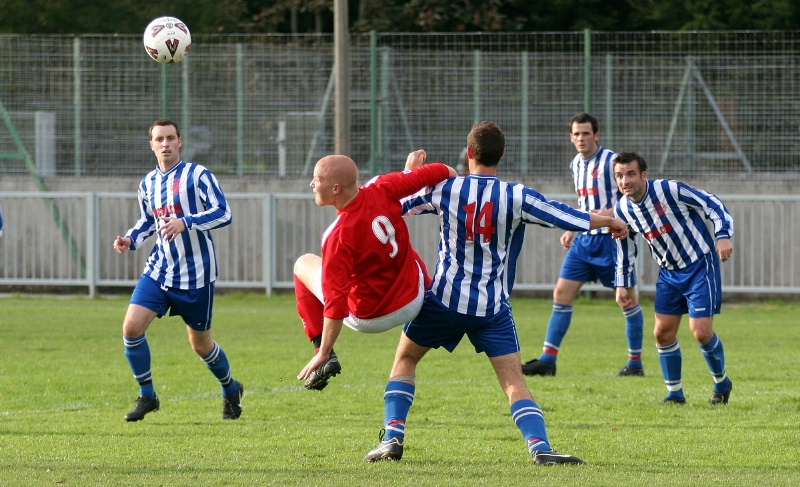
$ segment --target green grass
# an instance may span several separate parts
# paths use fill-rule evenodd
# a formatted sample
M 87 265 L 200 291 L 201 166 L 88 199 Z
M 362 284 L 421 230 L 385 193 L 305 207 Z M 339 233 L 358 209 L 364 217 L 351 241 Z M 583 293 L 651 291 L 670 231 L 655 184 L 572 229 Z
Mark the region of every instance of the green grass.
M 580 456 L 588 464 L 575 467 L 537 467 L 532 464 L 486 356 L 476 354 L 466 339 L 453 355 L 435 349 L 422 361 L 418 370 L 416 399 L 408 421 L 404 460 L 366 465 L 361 457 L 376 444 L 383 419 L 383 393 L 399 330 L 368 336 L 345 329 L 336 347 L 344 369 L 323 392 L 306 391 L 295 377 L 313 353 L 295 313 L 293 296 L 218 295 L 215 306 L 214 334 L 230 359 L 235 377 L 246 385 L 243 416 L 237 421 L 222 421 L 219 386 L 188 345 L 184 326 L 177 317 L 157 320 L 148 331 L 156 389 L 161 399 L 161 410 L 134 424 L 122 420 L 138 392 L 123 354 L 121 323 L 129 297 L 98 298 L 9 297 L 0 299 L 0 485 L 329 485 L 333 486 L 390 485 L 562 485 L 566 486 L 797 485 L 800 426 L 800 303 L 727 303 L 715 324 L 723 343 L 734 388 L 729 406 L 712 408 L 706 402 L 711 392 L 710 374 L 685 322 L 679 333 L 684 359 L 685 407 L 659 404 L 665 391 L 652 338 L 652 305 L 646 302 L 645 378 L 616 378 L 625 356 L 624 323 L 611 298 L 577 301 L 572 327 L 562 346 L 556 377 L 526 379 L 545 415 L 553 448 Z M 543 300 L 517 299 L 512 301 L 525 359 L 538 356 L 551 304 Z

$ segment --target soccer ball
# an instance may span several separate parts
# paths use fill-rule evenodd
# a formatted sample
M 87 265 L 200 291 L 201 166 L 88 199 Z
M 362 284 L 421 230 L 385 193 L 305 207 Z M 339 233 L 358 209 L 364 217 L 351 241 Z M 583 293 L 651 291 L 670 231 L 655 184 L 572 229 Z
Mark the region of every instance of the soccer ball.
M 191 35 L 188 26 L 179 19 L 174 17 L 165 16 L 154 19 L 146 28 L 143 37 L 143 41 L 145 49 L 151 58 L 160 63 L 167 64 L 181 61 L 189 51 L 191 43 Z

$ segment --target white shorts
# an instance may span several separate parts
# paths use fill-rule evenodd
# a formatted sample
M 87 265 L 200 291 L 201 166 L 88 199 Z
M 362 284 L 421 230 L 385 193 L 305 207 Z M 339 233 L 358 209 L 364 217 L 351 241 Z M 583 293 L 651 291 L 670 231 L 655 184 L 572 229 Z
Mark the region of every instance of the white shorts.
M 379 333 L 384 332 L 408 322 L 415 318 L 421 310 L 425 295 L 423 272 L 417 263 L 419 271 L 418 286 L 418 294 L 413 300 L 401 308 L 389 314 L 379 317 L 367 319 L 358 318 L 351 313 L 343 320 L 343 324 L 355 331 L 365 333 Z M 313 294 L 324 304 L 325 300 L 322 290 L 322 271 L 321 266 L 314 275 L 312 279 Z

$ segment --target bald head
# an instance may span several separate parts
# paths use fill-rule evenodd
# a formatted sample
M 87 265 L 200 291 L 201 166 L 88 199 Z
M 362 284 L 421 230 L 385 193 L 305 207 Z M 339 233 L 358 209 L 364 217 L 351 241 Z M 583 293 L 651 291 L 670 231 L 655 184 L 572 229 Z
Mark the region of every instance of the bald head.
M 358 194 L 358 168 L 352 159 L 343 155 L 329 155 L 320 159 L 315 166 L 314 177 L 311 182 L 311 187 L 315 194 L 315 202 L 320 206 L 333 205 L 339 210 L 352 200 Z
M 342 186 L 342 188 L 356 188 L 358 184 L 358 169 L 353 160 L 346 156 L 342 155 L 329 155 L 319 160 L 316 166 L 315 172 L 319 172 Z

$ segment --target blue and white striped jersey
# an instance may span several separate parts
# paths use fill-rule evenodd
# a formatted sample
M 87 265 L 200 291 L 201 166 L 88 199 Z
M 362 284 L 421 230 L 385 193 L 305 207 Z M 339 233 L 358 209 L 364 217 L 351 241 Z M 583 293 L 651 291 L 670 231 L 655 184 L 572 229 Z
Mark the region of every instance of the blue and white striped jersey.
M 141 214 L 139 220 L 126 234 L 132 241 L 131 250 L 135 250 L 164 224 L 160 217 L 168 216 L 182 218 L 186 228 L 174 242 L 167 242 L 156 232 L 156 242 L 142 272 L 164 286 L 183 289 L 194 289 L 203 287 L 216 279 L 218 272 L 214 246 L 209 230 L 225 226 L 231 223 L 231 214 L 224 195 L 214 175 L 201 165 L 181 161 L 164 174 L 158 167 L 143 177 L 138 190 L 138 197 Z
M 579 208 L 585 211 L 612 209 L 621 196 L 614 175 L 612 162 L 617 154 L 598 145 L 598 150 L 589 158 L 585 160 L 579 152 L 570 163 L 570 172 L 573 178 L 578 196 Z M 609 233 L 609 229 L 604 227 L 585 232 L 593 235 Z
M 0 205 L 0 237 L 2 237 L 3 233 L 3 219 L 2 208 Z
M 492 176 L 471 175 L 449 179 L 433 187 L 430 192 L 412 198 L 404 203 L 404 212 L 408 214 L 437 213 L 440 218 L 440 238 L 437 263 L 430 290 L 449 308 L 463 314 L 475 316 L 493 316 L 507 300 L 514 283 L 516 262 L 522 246 L 526 224 L 532 223 L 547 227 L 559 227 L 566 230 L 583 231 L 589 228 L 589 214 L 556 201 L 549 201 L 541 194 L 520 184 L 503 182 Z
M 638 250 L 635 241 L 635 234 L 640 233 L 648 243 L 652 256 L 660 267 L 671 270 L 682 269 L 698 260 L 704 255 L 715 250 L 715 240 L 733 237 L 733 218 L 718 196 L 677 181 L 663 180 L 646 180 L 647 188 L 646 193 L 640 202 L 633 202 L 628 196 L 623 196 L 615 207 L 615 216 L 626 222 L 631 230 L 627 239 L 617 241 L 618 248 L 616 267 L 615 286 L 628 286 Z M 714 229 L 713 237 L 706 225 L 706 219 L 713 223 Z

